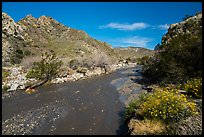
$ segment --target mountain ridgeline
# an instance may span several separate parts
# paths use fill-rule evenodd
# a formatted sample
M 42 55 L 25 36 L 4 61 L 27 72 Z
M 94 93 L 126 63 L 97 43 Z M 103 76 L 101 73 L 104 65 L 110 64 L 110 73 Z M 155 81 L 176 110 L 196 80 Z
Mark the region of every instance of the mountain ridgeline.
M 171 24 L 169 28 L 167 33 L 163 36 L 161 41 L 161 45 L 165 46 L 169 46 L 171 41 L 175 38 L 180 35 L 198 35 L 198 33 L 201 33 L 202 25 L 202 12 L 197 12 L 195 16 L 191 16 L 187 18 L 184 18 L 183 21 L 182 21 L 178 23 Z M 159 45 L 160 46 L 156 46 L 155 49 L 162 49 L 163 47 Z
M 42 16 L 38 18 L 34 18 L 32 15 L 28 15 L 24 18 L 17 22 L 15 22 L 10 16 L 5 13 L 2 13 L 2 46 L 3 44 L 2 53 L 2 66 L 8 66 L 12 64 L 17 64 L 22 62 L 22 60 L 28 57 L 37 57 L 42 54 L 43 51 L 51 52 L 55 52 L 58 57 L 65 60 L 65 62 L 69 61 L 74 58 L 81 57 L 87 58 L 91 55 L 103 54 L 112 60 L 119 60 L 120 53 L 105 42 L 102 42 L 90 37 L 87 33 L 81 30 L 77 30 L 66 26 L 58 22 L 52 18 L 47 16 Z M 144 56 L 146 51 L 152 51 L 145 48 L 144 52 Z M 122 59 L 128 58 L 125 54 Z M 136 55 L 139 52 L 135 52 Z M 142 53 L 139 55 L 143 55 Z

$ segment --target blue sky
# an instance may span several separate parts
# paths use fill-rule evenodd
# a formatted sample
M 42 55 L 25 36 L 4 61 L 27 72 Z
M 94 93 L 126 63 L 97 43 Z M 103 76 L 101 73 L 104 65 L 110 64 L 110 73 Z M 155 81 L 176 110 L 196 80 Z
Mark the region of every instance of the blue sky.
M 114 47 L 125 47 L 129 46 L 142 47 L 150 49 L 154 49 L 155 45 L 161 42 L 161 38 L 167 31 L 168 25 L 174 23 L 180 22 L 185 15 L 195 15 L 196 12 L 202 11 L 202 2 L 2 2 L 2 11 L 7 13 L 10 16 L 16 21 L 18 21 L 26 16 L 26 15 L 31 14 L 33 17 L 38 18 L 43 15 L 50 16 L 55 19 L 59 22 L 69 27 L 77 29 L 86 31 L 90 36 L 96 39 L 106 42 L 110 44 Z

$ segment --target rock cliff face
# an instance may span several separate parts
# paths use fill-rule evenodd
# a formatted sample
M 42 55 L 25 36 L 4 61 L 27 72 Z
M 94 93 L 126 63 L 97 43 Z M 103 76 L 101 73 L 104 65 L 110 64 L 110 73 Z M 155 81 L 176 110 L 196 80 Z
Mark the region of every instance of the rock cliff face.
M 16 23 L 15 23 L 13 19 L 5 13 L 2 13 L 2 64 L 3 66 L 8 65 L 11 63 L 11 59 L 13 56 L 13 58 L 15 57 L 15 53 L 17 49 L 21 46 L 25 46 L 27 45 L 29 41 L 29 37 L 26 35 L 25 28 L 24 28 Z
M 172 38 L 176 37 L 180 34 L 192 34 L 192 35 L 196 33 L 198 29 L 202 29 L 202 12 L 200 13 L 198 13 L 194 16 L 188 18 L 181 22 L 173 24 L 171 24 L 169 28 L 167 33 L 162 37 L 162 41 L 161 43 L 166 45 L 168 46 L 170 41 L 171 41 Z

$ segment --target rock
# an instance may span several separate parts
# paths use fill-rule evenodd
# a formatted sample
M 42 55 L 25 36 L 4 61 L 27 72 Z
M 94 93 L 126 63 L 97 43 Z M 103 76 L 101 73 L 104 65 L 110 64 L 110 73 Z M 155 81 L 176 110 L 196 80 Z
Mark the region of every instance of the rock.
M 198 27 L 202 29 L 202 12 L 199 13 L 192 17 L 190 17 L 187 19 L 179 23 L 171 24 L 169 28 L 167 33 L 162 37 L 162 42 L 160 43 L 163 43 L 167 45 L 167 47 L 172 39 L 173 38 L 179 35 L 180 34 L 194 34 L 196 30 L 197 26 Z M 193 27 L 192 25 L 193 23 Z
M 78 80 L 84 77 L 84 74 L 80 73 L 75 73 L 71 75 L 73 79 Z
M 51 79 L 51 83 L 62 83 L 66 81 L 66 78 L 56 78 L 52 80 Z
M 94 72 L 89 70 L 88 69 L 85 75 L 87 77 L 92 77 L 94 74 Z
M 67 74 L 70 75 L 74 74 L 75 72 L 73 69 L 69 68 L 67 68 Z
M 179 93 L 183 94 L 187 94 L 188 93 L 184 90 L 178 90 Z
M 19 89 L 25 89 L 25 85 L 21 85 L 20 84 Z
M 18 83 L 13 83 L 10 88 L 9 90 L 8 88 L 8 91 L 17 90 L 17 89 L 19 85 Z
M 67 75 L 67 71 L 62 71 L 64 72 L 60 72 L 62 73 L 58 76 L 61 77 L 67 77 L 68 73 Z
M 112 72 L 111 66 L 107 65 L 105 65 L 105 74 L 107 74 L 111 72 Z
M 94 75 L 100 75 L 105 73 L 105 69 L 98 67 L 96 67 L 93 71 Z
M 36 91 L 35 89 L 31 89 L 29 88 L 24 91 L 28 94 L 30 94 Z
M 153 92 L 155 90 L 160 90 L 161 88 L 160 89 L 158 85 L 152 85 L 154 84 L 151 85 L 146 87 L 145 90 L 147 90 L 147 92 Z
M 85 72 L 86 73 L 88 69 L 84 67 L 79 67 L 77 70 L 78 73 L 83 73 L 85 76 Z
M 19 44 L 26 45 L 26 42 L 24 41 L 27 37 L 25 35 L 25 29 L 20 25 L 14 22 L 14 20 L 9 16 L 5 13 L 2 13 L 2 64 L 3 66 L 7 66 L 11 65 L 11 55 L 15 52 L 17 47 L 19 47 Z

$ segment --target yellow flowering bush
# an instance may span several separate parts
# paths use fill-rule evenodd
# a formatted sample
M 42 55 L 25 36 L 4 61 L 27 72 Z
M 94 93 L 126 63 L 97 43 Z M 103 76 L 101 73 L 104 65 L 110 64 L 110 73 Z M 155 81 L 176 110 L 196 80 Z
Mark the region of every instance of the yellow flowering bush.
M 163 122 L 168 123 L 179 121 L 182 118 L 188 116 L 192 114 L 196 111 L 196 104 L 192 102 L 187 101 L 187 97 L 186 99 L 185 95 L 181 94 L 178 93 L 177 89 L 166 88 L 165 90 L 158 90 L 146 96 L 144 103 L 141 104 L 139 113 L 143 115 L 146 118 L 150 118 L 162 120 Z
M 140 94 L 138 99 L 136 99 L 130 102 L 126 108 L 125 109 L 125 119 L 128 120 L 128 119 L 133 117 L 137 114 L 135 112 L 139 109 L 141 104 L 145 101 L 144 99 L 146 95 L 145 93 L 141 94 Z
M 189 79 L 186 83 L 185 85 L 184 83 L 184 90 L 186 90 L 188 94 L 192 95 L 194 97 L 198 98 L 202 98 L 202 78 L 195 78 L 190 80 Z

